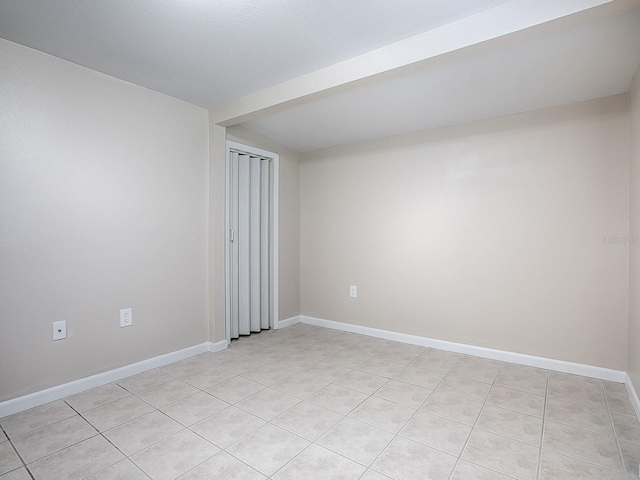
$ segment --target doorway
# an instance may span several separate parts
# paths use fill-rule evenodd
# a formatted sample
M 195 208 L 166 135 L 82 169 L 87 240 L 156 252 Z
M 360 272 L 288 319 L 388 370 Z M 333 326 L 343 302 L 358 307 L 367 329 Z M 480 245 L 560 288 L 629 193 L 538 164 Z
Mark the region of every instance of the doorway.
M 233 142 L 227 140 L 226 189 L 226 210 L 225 219 L 227 235 L 225 247 L 226 279 L 226 333 L 227 341 L 267 329 L 278 328 L 278 284 L 277 279 L 278 253 L 278 192 L 279 158 L 277 154 Z

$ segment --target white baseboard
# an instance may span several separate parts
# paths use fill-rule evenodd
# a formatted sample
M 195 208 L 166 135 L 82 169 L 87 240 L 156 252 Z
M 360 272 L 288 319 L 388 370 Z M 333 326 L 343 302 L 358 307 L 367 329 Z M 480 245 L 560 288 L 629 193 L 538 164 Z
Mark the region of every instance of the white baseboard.
M 637 417 L 640 418 L 640 400 L 630 377 L 627 372 L 625 382 L 624 382 L 630 397 L 632 403 L 636 413 Z
M 100 386 L 117 381 L 121 379 L 175 362 L 207 351 L 216 352 L 224 350 L 228 347 L 226 340 L 217 343 L 208 342 L 158 356 L 112 370 L 87 377 L 43 390 L 5 401 L 0 403 L 0 418 L 78 393 Z
M 368 327 L 305 316 L 301 316 L 301 323 L 307 324 L 350 332 L 395 341 L 475 356 L 529 366 L 616 382 L 625 383 L 628 378 L 626 372 L 594 366 L 528 355 L 507 351 L 493 349 L 466 344 L 452 342 Z
M 227 349 L 228 348 L 228 344 L 227 340 L 221 340 L 223 341 L 215 342 L 216 343 L 209 342 L 207 343 L 208 349 L 207 351 L 212 352 L 219 352 Z
M 291 326 L 296 324 L 301 323 L 301 316 L 295 316 L 284 320 L 279 320 L 278 324 L 278 328 L 283 328 Z

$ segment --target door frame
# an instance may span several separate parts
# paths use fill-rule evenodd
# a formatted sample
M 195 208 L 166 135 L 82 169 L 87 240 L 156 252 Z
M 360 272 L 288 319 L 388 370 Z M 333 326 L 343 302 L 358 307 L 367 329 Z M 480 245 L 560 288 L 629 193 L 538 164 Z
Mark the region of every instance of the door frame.
M 231 280 L 230 269 L 231 265 L 230 252 L 230 210 L 231 152 L 247 154 L 272 160 L 273 170 L 273 188 L 271 192 L 271 199 L 273 207 L 273 213 L 270 226 L 273 232 L 271 250 L 270 300 L 273 312 L 273 329 L 279 329 L 278 289 L 278 265 L 279 203 L 279 155 L 275 153 L 227 140 L 226 145 L 225 186 L 225 318 L 226 340 L 229 345 L 231 341 Z

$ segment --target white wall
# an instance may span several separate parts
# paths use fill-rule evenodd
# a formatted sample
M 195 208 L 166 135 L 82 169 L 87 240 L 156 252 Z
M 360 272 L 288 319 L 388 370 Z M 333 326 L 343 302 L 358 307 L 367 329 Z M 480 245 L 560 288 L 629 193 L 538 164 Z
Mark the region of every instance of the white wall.
M 623 245 L 603 244 L 603 238 L 628 236 L 627 96 L 620 96 L 464 125 L 305 153 L 301 163 L 301 311 L 304 315 L 481 346 L 624 370 L 627 362 L 628 249 Z M 358 299 L 349 298 L 349 284 L 358 285 Z
M 207 255 L 208 117 L 204 109 L 0 39 L 0 230 L 0 401 L 207 341 Z M 67 320 L 68 339 L 53 343 L 51 321 Z M 133 307 L 133 327 L 119 328 L 119 308 Z
M 629 245 L 630 262 L 629 275 L 629 305 L 628 370 L 637 394 L 640 396 L 640 244 L 634 241 L 640 238 L 640 66 L 634 76 L 629 96 L 629 141 L 630 173 L 630 235 L 631 241 Z

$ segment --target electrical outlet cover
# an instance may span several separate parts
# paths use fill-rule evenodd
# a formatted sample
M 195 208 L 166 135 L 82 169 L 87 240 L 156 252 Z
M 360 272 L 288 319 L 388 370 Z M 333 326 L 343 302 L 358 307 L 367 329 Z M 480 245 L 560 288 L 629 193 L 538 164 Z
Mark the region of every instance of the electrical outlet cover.
M 123 327 L 127 327 L 132 325 L 132 311 L 131 307 L 126 309 L 121 309 L 120 312 L 120 326 Z

